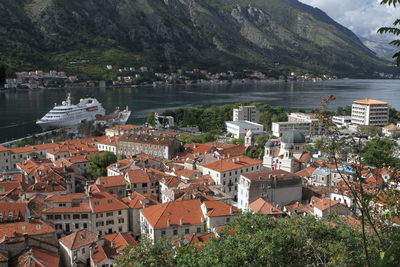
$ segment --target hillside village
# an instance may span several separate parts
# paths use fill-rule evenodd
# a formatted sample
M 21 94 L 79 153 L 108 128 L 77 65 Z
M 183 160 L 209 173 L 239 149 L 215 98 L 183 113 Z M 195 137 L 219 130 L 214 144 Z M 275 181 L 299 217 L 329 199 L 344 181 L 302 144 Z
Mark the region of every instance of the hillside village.
M 258 108 L 251 106 L 243 106 L 233 110 L 233 121 L 226 121 L 226 129 L 229 136 L 244 139 L 244 144 L 232 144 L 218 141 L 205 143 L 182 143 L 179 138 L 182 133 L 171 129 L 161 129 L 132 125 L 120 125 L 105 129 L 105 136 L 16 148 L 0 147 L 0 266 L 29 266 L 33 262 L 38 266 L 76 266 L 109 267 L 114 265 L 117 257 L 129 246 L 136 247 L 144 236 L 154 242 L 166 238 L 181 244 L 199 244 L 220 236 L 221 232 L 241 213 L 263 214 L 277 219 L 288 216 L 313 216 L 319 219 L 335 214 L 350 224 L 359 224 L 357 207 L 351 189 L 378 193 L 389 186 L 398 186 L 394 179 L 396 174 L 387 169 L 358 165 L 352 154 L 337 155 L 340 163 L 334 162 L 322 151 L 306 149 L 325 131 L 316 114 L 293 113 L 288 116 L 288 121 L 273 123 L 272 128 L 273 137 L 265 143 L 263 158 L 251 158 L 245 155 L 258 136 L 267 135 L 259 122 Z M 336 116 L 331 120 L 339 128 L 351 129 L 363 125 L 383 128 L 383 135 L 395 141 L 400 135 L 400 125 L 388 125 L 388 103 L 371 99 L 355 100 L 352 107 L 352 116 Z M 106 176 L 95 177 L 90 172 L 92 156 L 113 153 L 118 157 L 117 161 L 105 167 Z M 373 204 L 383 209 L 385 205 L 385 199 Z M 391 224 L 399 225 L 400 221 L 396 218 Z M 368 140 L 357 136 L 362 143 Z M 356 174 L 361 169 L 361 180 Z

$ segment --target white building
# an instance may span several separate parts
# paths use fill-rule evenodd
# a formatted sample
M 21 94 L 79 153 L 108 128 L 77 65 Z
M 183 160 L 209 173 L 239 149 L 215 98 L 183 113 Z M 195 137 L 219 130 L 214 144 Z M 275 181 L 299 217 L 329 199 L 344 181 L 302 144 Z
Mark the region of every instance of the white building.
M 233 121 L 248 121 L 258 123 L 259 121 L 260 114 L 256 106 L 240 106 L 239 108 L 233 109 Z
M 295 174 L 281 170 L 273 170 L 273 171 L 250 173 L 241 175 L 238 186 L 238 208 L 245 211 L 249 211 L 249 205 L 257 199 L 262 198 L 267 201 L 281 207 L 295 201 L 301 201 L 302 197 L 302 178 Z
M 295 130 L 302 133 L 303 135 L 308 136 L 311 134 L 311 123 L 307 122 L 273 122 L 272 125 L 272 132 L 275 137 L 280 137 L 282 136 L 284 132 L 291 130 Z
M 336 125 L 337 127 L 342 128 L 347 128 L 351 122 L 351 116 L 333 116 L 332 119 L 332 123 Z
M 353 102 L 352 109 L 352 113 L 351 120 L 352 124 L 358 125 L 360 126 L 364 125 L 369 126 L 375 126 L 382 127 L 388 124 L 389 116 L 389 108 L 387 102 L 370 99 L 365 99 L 359 100 Z
M 231 134 L 235 138 L 244 138 L 249 130 L 250 130 L 255 137 L 263 134 L 264 130 L 264 129 L 263 125 L 256 123 L 248 121 L 229 121 L 225 122 L 227 130 L 227 132 Z

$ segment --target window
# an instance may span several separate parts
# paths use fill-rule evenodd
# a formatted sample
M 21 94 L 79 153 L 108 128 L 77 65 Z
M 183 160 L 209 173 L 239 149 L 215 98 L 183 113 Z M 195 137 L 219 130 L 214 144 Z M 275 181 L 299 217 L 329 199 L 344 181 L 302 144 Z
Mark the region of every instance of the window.
M 122 213 L 122 211 L 120 209 L 118 212 L 118 215 L 121 215 Z
M 121 223 L 119 224 L 124 223 L 124 218 L 120 218 L 119 220 L 118 218 L 118 223 Z
M 75 225 L 75 229 L 79 229 L 79 223 L 76 223 Z
M 112 199 L 111 199 L 107 200 L 108 205 L 109 204 L 112 204 L 113 203 Z
M 197 227 L 197 233 L 201 233 L 201 228 L 199 227 Z
M 114 224 L 114 220 L 107 220 L 106 223 L 106 225 L 113 225 Z
M 226 222 L 229 223 L 230 222 L 230 218 L 226 218 Z
M 94 202 L 95 206 L 96 206 L 100 205 L 99 201 L 96 201 Z
M 189 234 L 189 229 L 185 229 L 185 234 Z
M 78 219 L 79 221 L 80 218 L 80 214 L 73 214 L 73 219 Z
M 85 254 L 85 248 L 82 248 L 81 253 L 84 254 Z
M 84 229 L 87 229 L 87 223 L 84 223 L 83 226 Z
M 64 220 L 68 220 L 71 219 L 71 215 L 69 214 L 64 214 L 63 218 L 64 216 Z
M 173 235 L 176 235 L 174 236 L 178 235 L 178 230 L 176 229 L 173 230 Z
M 54 215 L 54 219 L 57 220 L 61 220 L 62 219 L 61 215 Z
M 53 220 L 54 216 L 52 215 L 47 215 L 47 220 Z M 0 218 L 2 218 L 2 214 L 1 213 Z
M 88 214 L 81 214 L 81 218 L 84 219 L 88 219 Z
M 166 235 L 166 231 L 164 230 L 162 230 L 161 233 L 162 236 L 165 236 Z
M 113 212 L 107 212 L 106 215 L 108 217 L 113 216 Z

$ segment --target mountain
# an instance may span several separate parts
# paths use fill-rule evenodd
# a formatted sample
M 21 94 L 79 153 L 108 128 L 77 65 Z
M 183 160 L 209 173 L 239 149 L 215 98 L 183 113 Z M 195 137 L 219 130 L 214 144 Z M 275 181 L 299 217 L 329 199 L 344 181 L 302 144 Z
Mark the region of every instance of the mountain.
M 394 61 L 393 56 L 396 52 L 396 47 L 388 43 L 390 42 L 390 41 L 384 38 L 370 38 L 360 37 L 360 39 L 363 43 L 366 46 L 374 52 L 376 53 L 376 55 L 386 60 L 393 61 Z
M 0 0 L 0 61 L 13 70 L 37 68 L 49 69 L 54 68 L 72 73 L 84 73 L 89 77 L 108 76 L 105 65 L 124 66 L 136 66 L 142 64 L 160 69 L 181 67 L 186 68 L 200 67 L 212 70 L 254 68 L 263 70 L 276 68 L 280 71 L 306 71 L 356 77 L 370 74 L 388 63 L 379 58 L 361 42 L 355 34 L 337 23 L 320 10 L 301 3 L 295 0 L 43 0 Z

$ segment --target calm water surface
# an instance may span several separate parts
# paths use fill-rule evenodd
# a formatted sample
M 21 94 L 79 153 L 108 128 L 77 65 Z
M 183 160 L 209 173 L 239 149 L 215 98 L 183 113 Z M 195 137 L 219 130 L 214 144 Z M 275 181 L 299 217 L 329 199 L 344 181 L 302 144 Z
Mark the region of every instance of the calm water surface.
M 16 139 L 31 134 L 41 132 L 40 128 L 35 125 L 35 121 L 40 118 L 52 108 L 55 103 L 59 103 L 66 98 L 66 93 L 70 91 L 75 103 L 85 96 L 94 96 L 101 102 L 108 112 L 112 112 L 116 106 L 124 107 L 128 105 L 133 112 L 130 123 L 143 123 L 148 114 L 153 111 L 163 112 L 163 110 L 187 107 L 194 105 L 217 105 L 242 101 L 257 101 L 276 106 L 280 105 L 290 109 L 310 109 L 319 105 L 321 98 L 331 94 L 336 95 L 336 100 L 331 106 L 332 108 L 349 105 L 356 99 L 365 98 L 371 98 L 388 101 L 392 107 L 400 110 L 400 80 L 338 80 L 313 83 L 309 82 L 279 83 L 266 83 L 221 85 L 152 87 L 104 89 L 85 88 L 69 89 L 49 89 L 30 91 L 0 92 L 0 142 Z

